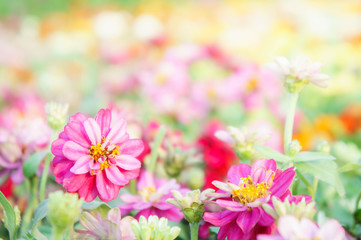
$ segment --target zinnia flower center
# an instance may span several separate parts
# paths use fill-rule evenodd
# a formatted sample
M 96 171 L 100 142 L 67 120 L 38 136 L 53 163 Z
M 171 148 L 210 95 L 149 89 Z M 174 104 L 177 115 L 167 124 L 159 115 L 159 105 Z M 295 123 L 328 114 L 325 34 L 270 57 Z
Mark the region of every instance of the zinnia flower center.
M 91 155 L 94 162 L 95 163 L 99 162 L 100 164 L 100 170 L 102 170 L 109 167 L 111 162 L 111 159 L 114 159 L 115 156 L 120 154 L 119 147 L 119 146 L 112 145 L 107 147 L 103 147 L 99 142 L 98 144 L 91 146 L 89 150 L 89 154 Z
M 270 187 L 267 183 L 263 182 L 255 184 L 250 176 L 246 177 L 248 178 L 241 178 L 240 184 L 240 188 L 232 190 L 232 198 L 238 201 L 243 205 L 245 205 L 249 203 L 254 202 L 256 199 L 266 197 L 268 193 L 268 190 Z
M 144 201 L 148 201 L 149 197 L 154 193 L 156 192 L 156 189 L 153 187 L 148 187 L 150 186 L 146 187 L 138 191 L 138 193 L 142 198 Z

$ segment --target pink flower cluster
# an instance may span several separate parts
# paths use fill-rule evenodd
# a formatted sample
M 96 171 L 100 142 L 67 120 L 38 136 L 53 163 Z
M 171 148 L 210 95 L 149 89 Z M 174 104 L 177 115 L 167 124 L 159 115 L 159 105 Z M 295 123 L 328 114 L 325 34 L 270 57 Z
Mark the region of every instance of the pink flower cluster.
M 143 142 L 138 139 L 130 139 L 129 135 L 126 131 L 126 121 L 122 119 L 113 118 L 111 110 L 107 109 L 101 109 L 98 113 L 95 118 L 91 118 L 81 113 L 77 113 L 71 117 L 69 123 L 65 126 L 64 131 L 60 133 L 59 138 L 53 142 L 51 150 L 55 157 L 52 161 L 55 178 L 57 182 L 63 185 L 68 192 L 76 192 L 87 201 L 93 201 L 98 195 L 102 201 L 111 201 L 117 197 L 120 189 L 127 184 L 131 180 L 137 178 L 141 165 L 140 161 L 136 157 L 142 153 L 143 149 Z

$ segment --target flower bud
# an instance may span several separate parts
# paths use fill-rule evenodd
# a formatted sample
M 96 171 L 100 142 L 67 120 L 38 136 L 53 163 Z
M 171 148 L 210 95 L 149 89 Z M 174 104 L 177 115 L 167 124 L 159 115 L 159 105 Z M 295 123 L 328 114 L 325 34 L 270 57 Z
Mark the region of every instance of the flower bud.
M 330 154 L 330 147 L 329 143 L 325 140 L 326 141 L 322 141 L 318 143 L 316 147 L 316 151 L 328 154 Z
M 272 198 L 273 207 L 273 209 L 271 205 L 267 204 L 263 204 L 262 207 L 267 213 L 277 220 L 282 216 L 291 215 L 295 217 L 300 220 L 303 218 L 307 218 L 312 220 L 313 217 L 316 213 L 315 206 L 315 202 L 311 201 L 307 204 L 305 198 L 301 198 L 303 199 L 297 203 L 295 202 L 290 203 L 288 196 L 283 202 L 275 197 Z
M 81 207 L 83 200 L 79 199 L 77 194 L 63 193 L 62 191 L 59 191 L 49 194 L 48 213 L 47 217 L 53 227 L 57 229 L 57 231 L 63 231 L 67 229 L 73 225 L 79 218 L 81 211 Z
M 133 232 L 135 235 L 137 240 L 154 240 L 158 239 L 171 240 L 176 239 L 179 234 L 181 229 L 178 227 L 169 227 L 168 224 L 168 219 L 167 219 L 163 217 L 159 219 L 157 215 L 153 215 L 149 216 L 148 220 L 143 216 L 140 217 L 139 222 L 135 220 L 133 220 L 131 224 Z
M 172 191 L 174 198 L 171 198 L 167 199 L 167 202 L 181 209 L 182 213 L 183 212 L 186 219 L 189 223 L 197 223 L 201 221 L 203 217 L 203 215 L 205 211 L 204 207 L 209 199 L 211 198 L 207 195 L 210 193 L 214 193 L 214 189 L 207 189 L 205 190 L 201 193 L 199 189 L 187 192 L 186 196 L 181 196 L 183 195 L 179 192 L 175 190 Z
M 45 110 L 46 108 L 47 120 L 49 125 L 52 129 L 57 130 L 64 126 L 66 122 L 66 116 L 68 111 L 69 105 L 67 104 L 63 104 L 52 102 L 47 104 L 46 103 Z
M 294 140 L 290 142 L 288 146 L 287 153 L 289 156 L 293 157 L 297 155 L 301 150 L 302 148 L 298 141 L 296 140 Z

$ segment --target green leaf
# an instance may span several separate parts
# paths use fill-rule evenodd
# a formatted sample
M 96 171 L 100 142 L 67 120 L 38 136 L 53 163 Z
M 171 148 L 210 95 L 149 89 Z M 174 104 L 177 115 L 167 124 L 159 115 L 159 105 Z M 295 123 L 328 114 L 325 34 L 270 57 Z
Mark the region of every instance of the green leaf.
M 341 197 L 345 195 L 345 191 L 343 185 L 342 185 L 338 174 L 337 167 L 336 163 L 332 161 L 326 160 L 320 160 L 318 161 L 311 161 L 307 162 L 305 161 L 299 162 L 295 162 L 294 166 L 298 169 L 297 170 L 304 174 L 309 174 L 317 178 L 322 181 L 327 183 L 335 187 Z
M 347 164 L 340 168 L 339 169 L 340 172 L 345 172 L 357 170 L 361 168 L 361 164 L 358 164 L 351 163 Z
M 49 200 L 47 199 L 43 201 L 42 201 L 36 209 L 34 213 L 34 215 L 31 226 L 30 230 L 32 231 L 35 227 L 38 222 L 39 222 L 44 218 L 45 218 L 48 213 L 48 209 L 47 205 Z
M 30 178 L 35 175 L 36 170 L 37 170 L 40 163 L 45 157 L 47 153 L 46 149 L 45 151 L 38 152 L 31 155 L 25 162 L 23 166 L 23 172 L 25 177 Z
M 290 157 L 283 154 L 277 151 L 265 146 L 259 145 L 255 145 L 254 147 L 257 152 L 258 152 L 266 158 L 271 159 L 273 159 L 278 162 L 287 162 L 291 160 L 291 158 Z
M 95 200 L 91 202 L 83 202 L 82 207 L 83 209 L 88 210 L 92 210 L 96 209 L 101 206 L 104 205 L 110 209 L 112 207 L 110 206 L 106 203 L 98 200 Z
M 294 158 L 294 161 L 297 162 L 302 162 L 319 161 L 332 161 L 336 159 L 334 156 L 325 153 L 319 152 L 311 152 L 306 151 L 298 153 Z
M 15 212 L 13 208 L 2 192 L 0 190 L 0 202 L 5 212 L 7 220 L 8 225 L 8 229 L 10 237 L 10 240 L 15 240 L 16 234 L 16 216 Z

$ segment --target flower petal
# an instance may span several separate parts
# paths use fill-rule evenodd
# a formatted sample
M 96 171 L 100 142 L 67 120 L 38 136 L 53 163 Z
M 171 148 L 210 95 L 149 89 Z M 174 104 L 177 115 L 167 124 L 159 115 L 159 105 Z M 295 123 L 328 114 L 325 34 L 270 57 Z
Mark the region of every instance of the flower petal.
M 102 109 L 100 110 L 99 110 L 95 118 L 95 119 L 100 127 L 101 129 L 101 133 L 104 137 L 105 136 L 109 133 L 111 121 L 111 110 L 107 109 Z
M 260 210 L 258 208 L 254 208 L 251 210 L 247 210 L 240 213 L 239 214 L 237 218 L 237 223 L 238 225 L 242 230 L 245 233 L 249 232 L 256 224 L 259 220 L 261 216 Z
M 119 144 L 125 141 L 128 137 L 128 136 L 126 133 L 126 122 L 124 119 L 120 119 L 119 122 L 118 122 L 112 127 L 107 135 L 103 144 L 105 146 L 107 146 L 109 143 L 114 145 Z
M 98 192 L 95 185 L 95 176 L 91 176 L 90 174 L 85 174 L 84 184 L 80 187 L 78 191 L 79 197 L 83 198 L 86 202 L 90 202 L 94 200 L 97 197 L 98 193 Z
M 287 169 L 277 176 L 276 176 L 274 180 L 274 184 L 270 189 L 270 191 L 274 197 L 275 196 L 280 197 L 289 187 L 292 182 L 295 175 L 294 167 L 292 167 Z
M 101 130 L 98 124 L 93 118 L 89 118 L 88 120 L 84 121 L 84 127 L 87 134 L 93 146 L 101 142 Z
M 141 166 L 141 164 L 139 160 L 129 155 L 118 155 L 117 158 L 116 165 L 121 168 L 126 170 L 130 170 L 139 169 Z
M 89 172 L 90 168 L 89 164 L 92 160 L 90 156 L 89 155 L 85 155 L 83 156 L 77 160 L 76 159 L 74 166 L 70 169 L 70 173 L 71 172 L 75 174 L 83 174 Z
M 138 139 L 129 139 L 129 140 L 122 144 L 119 149 L 121 153 L 121 154 L 130 155 L 134 157 L 136 157 L 142 153 L 144 149 L 144 145 L 142 140 Z
M 129 182 L 129 180 L 125 178 L 125 177 L 120 171 L 117 166 L 112 166 L 108 168 L 105 168 L 106 175 L 109 180 L 113 183 L 117 185 L 119 185 L 123 186 Z
M 60 138 L 58 139 L 56 139 L 51 145 L 51 151 L 53 154 L 53 155 L 61 157 L 65 156 L 63 154 L 63 147 L 65 142 L 66 141 Z
M 204 220 L 216 226 L 224 226 L 232 221 L 237 218 L 238 214 L 239 214 L 238 212 L 234 212 L 227 210 L 220 212 L 209 213 L 211 212 L 206 212 L 204 215 Z
M 88 148 L 90 147 L 90 143 L 88 138 L 84 135 L 85 132 L 83 124 L 79 122 L 70 122 L 65 126 L 64 130 L 65 134 L 73 141 L 86 148 Z
M 109 181 L 104 172 L 105 171 L 99 171 L 101 172 L 97 175 L 96 176 L 96 186 L 99 193 L 99 195 L 100 199 L 106 202 L 113 200 L 116 198 L 119 192 L 119 187 L 118 187 L 111 182 Z
M 239 184 L 240 178 L 244 178 L 249 176 L 251 173 L 251 168 L 248 164 L 240 163 L 242 164 L 234 165 L 229 169 L 227 176 L 229 181 L 237 185 Z
M 88 155 L 90 158 L 89 151 L 89 150 L 76 143 L 72 141 L 68 141 L 66 142 L 65 142 L 62 150 L 63 154 L 67 159 L 75 161 L 82 157 Z

